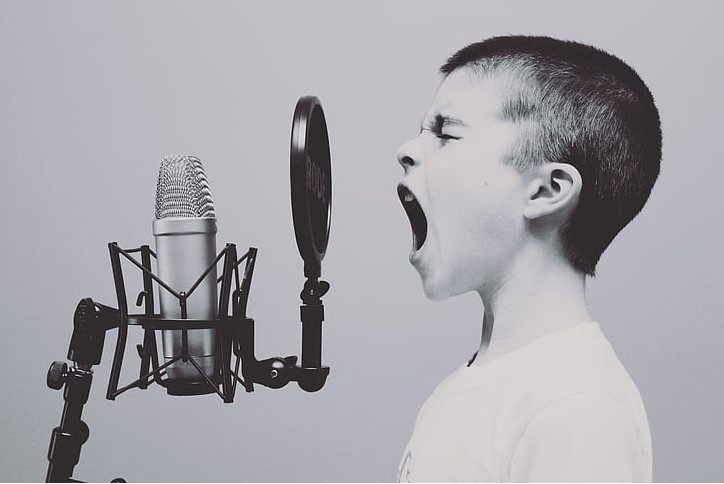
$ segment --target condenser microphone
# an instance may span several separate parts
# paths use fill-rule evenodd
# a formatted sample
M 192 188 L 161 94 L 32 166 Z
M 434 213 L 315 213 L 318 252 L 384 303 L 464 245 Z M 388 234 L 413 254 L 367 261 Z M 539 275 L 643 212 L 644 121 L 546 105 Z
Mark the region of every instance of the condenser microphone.
M 212 197 L 202 163 L 199 159 L 191 156 L 171 156 L 163 159 L 159 168 L 153 229 L 156 243 L 156 259 L 158 276 L 169 286 L 182 295 L 180 299 L 162 288 L 159 293 L 160 314 L 162 319 L 183 319 L 216 320 L 218 310 L 216 265 L 199 281 L 215 260 L 217 224 Z M 165 369 L 172 385 L 168 388 L 170 394 L 195 394 L 194 387 L 208 387 L 200 368 L 210 379 L 214 374 L 215 329 L 200 329 L 178 330 L 162 330 L 163 355 L 166 363 L 177 357 L 186 349 L 188 357 L 173 363 Z

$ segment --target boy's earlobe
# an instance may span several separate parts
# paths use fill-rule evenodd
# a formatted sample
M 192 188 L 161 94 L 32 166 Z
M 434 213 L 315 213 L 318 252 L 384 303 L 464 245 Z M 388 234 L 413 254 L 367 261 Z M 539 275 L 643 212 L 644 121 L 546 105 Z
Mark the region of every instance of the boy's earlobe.
M 566 214 L 576 206 L 582 187 L 582 179 L 580 173 L 573 165 L 562 163 L 546 163 L 535 169 L 529 185 L 526 202 L 524 209 L 524 216 L 530 220 L 554 214 Z

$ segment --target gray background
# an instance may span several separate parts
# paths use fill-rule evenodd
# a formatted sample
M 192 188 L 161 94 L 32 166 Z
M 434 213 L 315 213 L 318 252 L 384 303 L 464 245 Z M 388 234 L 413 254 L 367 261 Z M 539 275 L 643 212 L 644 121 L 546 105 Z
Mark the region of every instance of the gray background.
M 219 241 L 260 248 L 249 310 L 257 322 L 257 354 L 264 357 L 299 353 L 298 294 L 303 280 L 293 235 L 288 190 L 288 139 L 294 104 L 302 94 L 319 95 L 329 120 L 334 176 L 333 228 L 323 274 L 333 285 L 327 297 L 323 361 L 333 369 L 325 389 L 309 395 L 295 387 L 238 394 L 235 404 L 225 405 L 216 397 L 171 398 L 160 387 L 123 394 L 114 403 L 104 399 L 115 335 L 110 332 L 84 416 L 92 431 L 74 476 L 102 482 L 118 476 L 135 481 L 392 481 L 419 407 L 437 383 L 475 350 L 479 339 L 481 306 L 473 293 L 438 304 L 426 301 L 416 272 L 407 263 L 411 232 L 394 190 L 401 173 L 395 159 L 396 147 L 413 135 L 438 83 L 436 68 L 460 46 L 500 33 L 546 34 L 597 45 L 621 57 L 638 70 L 655 95 L 663 119 L 664 157 L 662 175 L 643 214 L 618 237 L 601 261 L 598 278 L 590 283 L 590 307 L 641 390 L 651 423 L 654 448 L 654 478 L 659 481 L 724 480 L 721 357 L 721 219 L 722 53 L 721 2 L 137 2 L 55 2 L 5 1 L 0 4 L 0 111 L 3 182 L 0 306 L 4 312 L 0 345 L 2 395 L 0 479 L 14 481 L 43 480 L 50 432 L 59 420 L 63 396 L 44 387 L 49 362 L 65 358 L 75 304 L 84 296 L 115 306 L 106 242 L 117 241 L 125 248 L 152 242 L 151 223 L 158 163 L 165 154 L 194 154 L 204 161 L 219 216 Z M 129 382 L 137 372 L 136 358 L 128 351 L 123 381 Z M 141 341 L 134 331 L 128 348 Z

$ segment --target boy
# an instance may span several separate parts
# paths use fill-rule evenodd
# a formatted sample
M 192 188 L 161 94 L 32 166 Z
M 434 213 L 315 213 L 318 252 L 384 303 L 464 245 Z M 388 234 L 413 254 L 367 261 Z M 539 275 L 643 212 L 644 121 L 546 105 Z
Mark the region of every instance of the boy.
M 494 37 L 461 49 L 441 68 L 444 78 L 427 113 L 419 135 L 399 148 L 398 159 L 405 172 L 397 190 L 414 232 L 410 261 L 420 274 L 426 295 L 434 301 L 470 291 L 478 291 L 484 307 L 482 343 L 474 357 L 440 384 L 421 409 L 398 471 L 399 481 L 652 481 L 651 443 L 646 414 L 638 390 L 586 308 L 585 276 L 593 276 L 598 258 L 618 232 L 642 209 L 658 175 L 661 153 L 660 120 L 650 92 L 635 72 L 620 60 L 592 47 L 545 37 Z

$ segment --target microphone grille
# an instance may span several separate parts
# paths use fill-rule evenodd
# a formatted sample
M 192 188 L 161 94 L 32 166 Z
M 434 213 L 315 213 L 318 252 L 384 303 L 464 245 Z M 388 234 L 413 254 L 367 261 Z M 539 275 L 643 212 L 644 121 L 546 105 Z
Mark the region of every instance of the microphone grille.
M 165 157 L 162 161 L 159 170 L 157 185 L 155 213 L 155 218 L 160 219 L 174 217 L 215 217 L 213 202 L 208 182 L 201 161 L 193 156 L 177 155 Z

